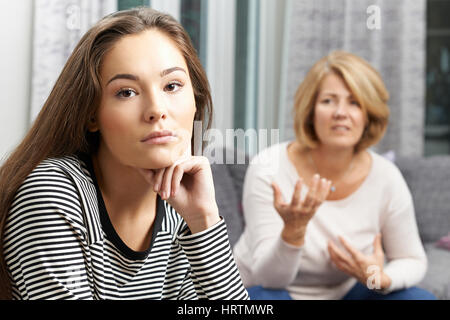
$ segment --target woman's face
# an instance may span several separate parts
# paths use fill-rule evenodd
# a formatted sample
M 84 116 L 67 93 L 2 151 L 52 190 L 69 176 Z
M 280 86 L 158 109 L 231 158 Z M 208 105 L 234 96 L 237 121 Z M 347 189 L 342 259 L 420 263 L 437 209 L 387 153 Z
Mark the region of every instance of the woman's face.
M 357 100 L 353 97 L 351 92 L 342 78 L 334 73 L 329 73 L 322 81 L 319 90 L 314 110 L 314 128 L 321 145 L 342 148 L 353 148 L 361 139 L 366 123 L 364 114 Z
M 95 125 L 90 130 L 100 130 L 101 141 L 99 145 L 101 149 L 124 165 L 141 168 L 154 169 L 167 167 L 174 163 L 187 149 L 190 144 L 194 117 L 196 109 L 193 89 L 185 59 L 175 43 L 162 32 L 152 29 L 137 34 L 125 36 L 119 40 L 105 56 L 103 60 L 100 72 L 101 76 L 102 94 Z

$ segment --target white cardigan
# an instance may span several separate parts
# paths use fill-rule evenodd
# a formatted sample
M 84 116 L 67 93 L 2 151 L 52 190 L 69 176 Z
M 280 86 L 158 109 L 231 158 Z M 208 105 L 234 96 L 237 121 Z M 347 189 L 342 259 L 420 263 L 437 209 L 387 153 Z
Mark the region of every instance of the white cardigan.
M 246 174 L 243 193 L 243 204 L 246 227 L 233 252 L 245 286 L 260 285 L 271 288 L 287 288 L 294 299 L 341 299 L 357 281 L 341 271 L 331 262 L 326 244 L 330 240 L 342 248 L 337 236 L 343 236 L 355 247 L 365 254 L 371 254 L 373 250 L 373 243 L 376 233 L 381 232 L 386 261 L 384 271 L 392 280 L 391 286 L 384 293 L 415 285 L 424 277 L 427 266 L 427 259 L 419 235 L 414 212 L 412 197 L 406 183 L 397 167 L 392 163 L 376 153 L 369 151 L 372 158 L 372 166 L 366 179 L 354 193 L 342 200 L 326 201 L 321 205 L 307 227 L 304 245 L 300 248 L 288 244 L 281 239 L 283 223 L 273 206 L 273 192 L 270 185 L 273 180 L 280 186 L 285 201 L 290 201 L 295 184 L 299 177 L 295 168 L 288 158 L 287 147 L 290 142 L 285 142 L 266 149 L 253 158 Z M 302 189 L 303 195 L 308 191 L 305 185 Z

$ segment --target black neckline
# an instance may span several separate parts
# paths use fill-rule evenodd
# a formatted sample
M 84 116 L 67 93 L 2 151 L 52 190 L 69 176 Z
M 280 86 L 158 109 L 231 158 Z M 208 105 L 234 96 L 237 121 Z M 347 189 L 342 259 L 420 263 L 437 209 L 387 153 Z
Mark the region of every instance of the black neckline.
M 92 161 L 91 156 L 87 154 L 80 154 L 79 158 L 84 161 L 94 183 L 96 191 L 101 225 L 104 230 L 107 237 L 119 250 L 125 257 L 131 260 L 141 260 L 146 259 L 152 248 L 157 234 L 162 228 L 162 221 L 165 215 L 165 210 L 164 203 L 158 194 L 156 207 L 157 205 L 156 215 L 153 227 L 150 247 L 143 251 L 136 251 L 128 247 L 123 241 L 117 233 L 109 217 L 100 188 L 99 188 Z

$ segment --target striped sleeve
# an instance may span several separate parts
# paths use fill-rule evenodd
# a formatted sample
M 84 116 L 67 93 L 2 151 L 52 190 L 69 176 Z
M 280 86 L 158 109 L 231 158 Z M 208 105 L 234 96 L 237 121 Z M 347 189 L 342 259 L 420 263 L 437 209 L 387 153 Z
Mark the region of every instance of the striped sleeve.
M 178 236 L 178 241 L 188 260 L 191 267 L 190 279 L 194 286 L 198 299 L 215 299 L 228 300 L 249 299 L 248 294 L 242 283 L 240 275 L 234 260 L 230 246 L 225 222 L 223 217 L 220 222 L 209 228 L 199 233 L 191 234 L 186 225 L 182 232 Z M 187 299 L 190 292 L 185 292 L 181 291 L 180 299 Z
M 4 252 L 7 267 L 12 281 L 13 291 L 13 297 L 17 299 L 92 299 L 86 264 L 86 242 L 79 196 L 73 183 L 64 171 L 51 165 L 41 165 L 35 169 L 19 188 L 11 208 L 5 225 Z

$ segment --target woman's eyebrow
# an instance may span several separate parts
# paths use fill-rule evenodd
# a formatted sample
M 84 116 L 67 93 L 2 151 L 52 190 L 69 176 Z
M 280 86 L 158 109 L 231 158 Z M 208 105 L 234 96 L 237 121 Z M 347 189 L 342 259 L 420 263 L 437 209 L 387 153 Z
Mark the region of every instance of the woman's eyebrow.
M 130 80 L 139 81 L 139 77 L 137 75 L 129 74 L 118 74 L 113 77 L 107 82 L 107 85 L 113 81 L 119 79 L 126 79 Z M 163 77 L 173 72 L 177 71 L 181 71 L 187 74 L 187 73 L 183 68 L 179 67 L 173 67 L 163 70 L 160 74 L 160 76 Z
M 334 93 L 332 92 L 322 92 L 324 93 L 320 93 L 319 96 L 328 96 L 337 97 L 341 94 Z M 344 97 L 351 99 L 353 99 L 354 98 L 353 93 L 352 95 L 351 93 Z
M 181 71 L 187 74 L 187 73 L 183 68 L 179 67 L 171 67 L 173 68 L 169 68 L 164 70 L 160 73 L 161 77 L 163 77 L 173 72 L 177 71 Z
M 337 97 L 338 95 L 334 93 L 328 92 L 323 92 L 318 95 L 320 96 L 328 96 Z
M 139 81 L 139 77 L 135 75 L 129 74 L 117 74 L 108 81 L 107 85 L 113 81 L 117 79 L 126 79 L 130 80 Z

